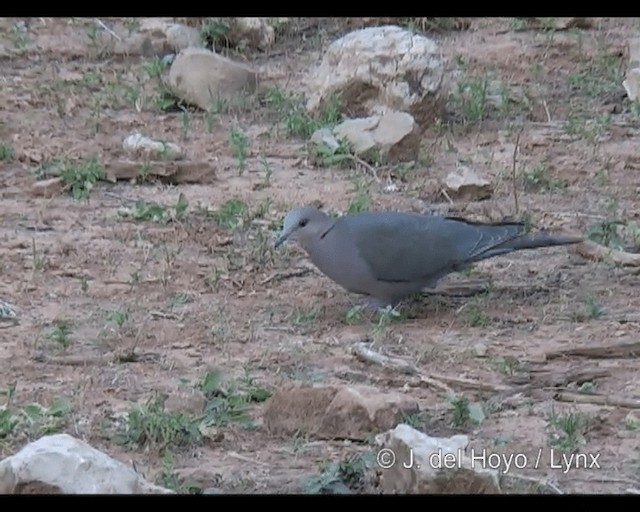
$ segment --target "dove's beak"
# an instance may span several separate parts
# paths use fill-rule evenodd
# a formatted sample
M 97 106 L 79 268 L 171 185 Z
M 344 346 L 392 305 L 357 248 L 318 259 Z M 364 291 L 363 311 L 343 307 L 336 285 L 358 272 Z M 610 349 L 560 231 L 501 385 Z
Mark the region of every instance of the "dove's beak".
M 279 236 L 275 242 L 274 247 L 277 248 L 287 241 L 288 238 L 290 234 L 289 232 L 285 232 L 283 231 L 280 236 Z

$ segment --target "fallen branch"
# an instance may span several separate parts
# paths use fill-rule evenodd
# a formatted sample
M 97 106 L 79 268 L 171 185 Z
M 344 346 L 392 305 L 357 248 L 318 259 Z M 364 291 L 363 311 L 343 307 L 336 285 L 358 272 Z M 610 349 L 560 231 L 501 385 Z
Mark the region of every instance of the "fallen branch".
M 402 359 L 386 356 L 375 351 L 369 348 L 367 343 L 361 342 L 356 342 L 352 348 L 352 352 L 361 361 L 374 364 L 406 374 L 412 375 L 416 375 L 417 379 L 413 382 L 408 384 L 415 387 L 422 385 L 426 385 L 443 391 L 448 394 L 454 394 L 453 390 L 448 384 L 463 388 L 484 391 L 498 392 L 511 391 L 515 391 L 513 387 L 487 383 L 468 379 L 439 375 L 426 376 L 420 373 L 414 365 Z
M 33 357 L 35 361 L 49 364 L 53 364 L 67 366 L 80 366 L 103 365 L 115 362 L 113 354 L 106 354 L 98 356 L 80 356 L 76 355 L 64 356 L 50 356 L 42 354 L 38 354 Z
M 640 341 L 622 342 L 603 346 L 577 347 L 546 352 L 544 357 L 548 360 L 566 357 L 585 357 L 602 359 L 611 358 L 617 358 L 636 357 L 640 356 Z
M 207 161 L 198 161 L 194 162 L 190 161 L 166 161 L 154 160 L 150 164 L 146 165 L 141 162 L 127 161 L 113 161 L 105 165 L 105 172 L 106 180 L 114 183 L 120 180 L 143 179 L 154 178 L 161 179 L 173 184 L 188 183 L 209 183 L 216 180 L 216 172 L 211 162 Z
M 453 297 L 467 297 L 484 293 L 489 289 L 490 283 L 485 280 L 479 280 L 477 281 L 473 281 L 457 283 L 449 283 L 432 290 L 425 289 L 421 294 L 427 296 L 432 295 L 441 295 Z
M 522 126 L 517 134 L 512 157 L 512 184 L 514 204 L 515 215 L 519 215 L 518 187 L 517 178 L 517 155 L 518 157 L 520 139 L 524 126 Z
M 575 251 L 585 258 L 597 261 L 605 261 L 624 266 L 640 266 L 640 254 L 631 253 L 624 251 L 612 249 L 589 240 L 587 240 L 575 246 Z
M 499 384 L 496 384 L 458 377 L 454 377 L 442 375 L 432 375 L 432 378 L 442 382 L 453 385 L 457 387 L 481 391 L 499 392 L 516 391 L 513 387 Z
M 108 33 L 117 40 L 120 41 L 122 40 L 121 37 L 112 30 L 107 26 L 99 19 L 98 18 L 94 18 L 94 22 Z
M 512 378 L 507 381 L 513 384 L 525 385 L 524 389 L 549 388 L 566 387 L 571 383 L 575 383 L 579 385 L 586 382 L 591 382 L 597 379 L 610 376 L 610 371 L 599 368 L 580 368 L 560 371 L 547 370 L 539 371 L 531 371 L 528 375 L 518 376 Z
M 363 362 L 375 364 L 380 366 L 398 371 L 407 374 L 417 374 L 418 372 L 417 368 L 412 364 L 402 359 L 387 356 L 374 351 L 369 348 L 365 342 L 357 342 L 352 348 L 352 352 L 357 358 Z
M 303 268 L 305 269 L 300 269 L 286 273 L 280 273 L 280 272 L 273 274 L 260 282 L 260 285 L 264 285 L 273 281 L 278 282 L 288 279 L 296 277 L 302 277 L 312 272 L 310 268 Z
M 640 409 L 640 400 L 629 399 L 625 398 L 599 395 L 589 394 L 584 394 L 566 391 L 562 391 L 554 395 L 554 399 L 561 402 L 578 403 L 611 406 L 633 409 Z

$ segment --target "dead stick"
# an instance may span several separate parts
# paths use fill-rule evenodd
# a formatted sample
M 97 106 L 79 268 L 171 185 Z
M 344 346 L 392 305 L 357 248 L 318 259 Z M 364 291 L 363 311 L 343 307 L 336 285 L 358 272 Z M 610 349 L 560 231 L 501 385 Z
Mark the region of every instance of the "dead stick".
M 512 181 L 514 201 L 515 214 L 517 215 L 519 212 L 518 191 L 517 182 L 517 157 L 519 149 L 519 143 L 523 127 L 517 133 L 513 154 L 512 163 Z
M 561 391 L 554 396 L 555 400 L 563 402 L 578 403 L 611 406 L 633 409 L 640 409 L 640 400 L 631 399 L 616 397 L 610 397 L 601 395 L 583 394 L 566 391 Z
M 624 251 L 612 249 L 596 243 L 590 240 L 585 241 L 576 245 L 574 250 L 583 257 L 587 259 L 599 261 L 606 261 L 623 266 L 640 266 L 640 254 L 631 253 Z
M 416 367 L 403 359 L 391 357 L 381 354 L 372 350 L 363 342 L 357 342 L 352 348 L 352 352 L 359 359 L 364 362 L 372 363 L 381 366 L 399 371 L 408 374 L 415 374 L 419 372 Z
M 501 392 L 514 390 L 514 388 L 510 386 L 506 386 L 498 384 L 493 384 L 475 380 L 449 376 L 432 374 L 432 378 L 445 383 L 464 388 L 482 391 Z
M 640 341 L 624 342 L 604 346 L 578 347 L 547 352 L 545 355 L 547 360 L 573 356 L 578 357 L 605 358 L 617 358 L 640 355 Z

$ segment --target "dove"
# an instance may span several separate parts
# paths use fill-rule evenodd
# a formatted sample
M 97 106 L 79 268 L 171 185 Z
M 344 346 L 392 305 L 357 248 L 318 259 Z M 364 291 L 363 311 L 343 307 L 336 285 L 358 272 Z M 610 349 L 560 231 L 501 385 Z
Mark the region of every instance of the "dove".
M 326 276 L 349 292 L 368 297 L 370 304 L 376 307 L 395 307 L 399 302 L 424 290 L 436 288 L 439 281 L 448 274 L 460 271 L 479 261 L 521 250 L 580 243 L 584 238 L 573 235 L 555 235 L 547 232 L 527 233 L 524 223 L 510 222 L 484 223 L 453 217 L 391 211 L 379 211 L 355 213 L 333 218 L 315 207 L 299 207 L 289 211 L 285 216 L 281 233 L 274 244 L 276 248 L 287 242 L 297 243 L 307 254 L 313 264 Z

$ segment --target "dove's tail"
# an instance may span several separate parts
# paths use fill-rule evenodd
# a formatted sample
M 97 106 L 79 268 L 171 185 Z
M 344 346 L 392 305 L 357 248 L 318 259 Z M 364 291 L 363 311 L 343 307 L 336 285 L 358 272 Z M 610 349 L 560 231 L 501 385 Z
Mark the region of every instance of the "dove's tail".
M 506 241 L 496 248 L 500 247 L 504 249 L 508 249 L 512 251 L 527 249 L 575 244 L 584 241 L 584 237 L 573 235 L 558 235 L 545 232 L 539 232 L 537 233 L 527 233 Z
M 524 233 L 524 225 L 515 223 L 499 223 L 493 224 L 477 225 L 485 233 L 486 239 L 491 240 L 489 243 L 480 245 L 475 253 L 471 255 L 470 262 L 475 262 L 516 251 L 574 244 L 584 241 L 582 236 L 566 234 L 554 234 L 547 232 Z

